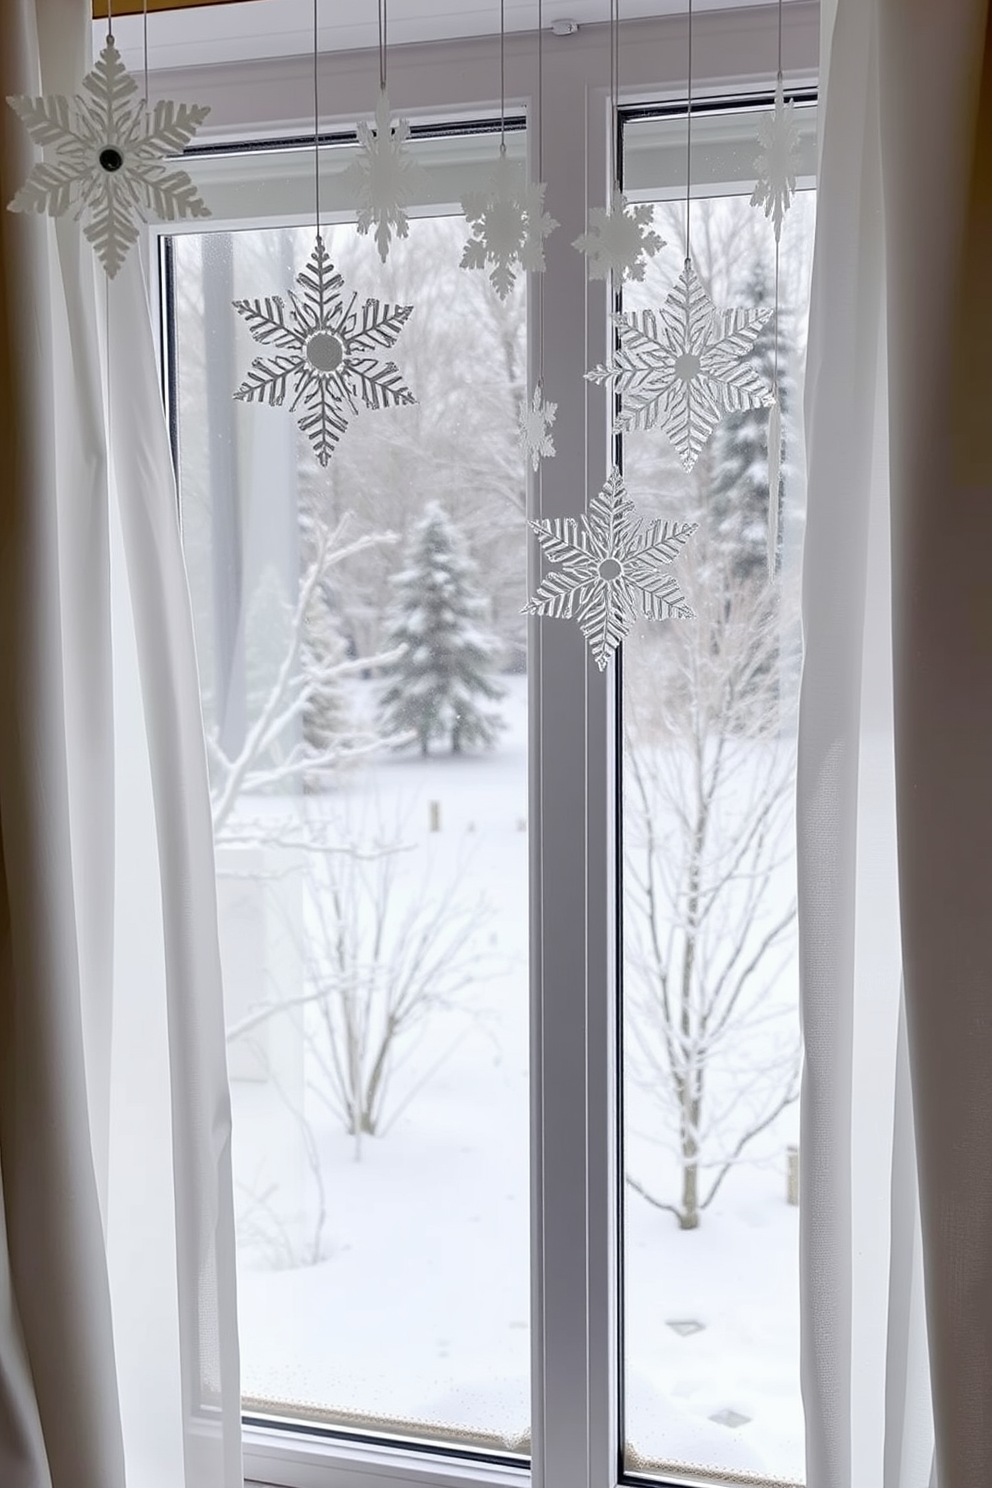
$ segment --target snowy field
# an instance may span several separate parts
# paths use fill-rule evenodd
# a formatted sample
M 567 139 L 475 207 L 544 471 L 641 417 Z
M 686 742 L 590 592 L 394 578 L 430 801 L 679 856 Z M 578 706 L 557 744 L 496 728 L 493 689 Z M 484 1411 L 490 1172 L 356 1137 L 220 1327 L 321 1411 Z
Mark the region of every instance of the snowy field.
M 241 819 L 274 825 L 292 809 L 346 832 L 404 842 L 407 850 L 395 856 L 394 903 L 464 912 L 473 928 L 460 953 L 472 978 L 421 1019 L 398 1048 L 383 1107 L 385 1135 L 350 1136 L 319 1095 L 322 1028 L 318 1007 L 306 1000 L 308 946 L 317 927 L 298 854 L 288 848 L 225 848 L 219 855 L 224 949 L 230 1024 L 251 1022 L 252 1008 L 281 998 L 292 1005 L 256 1024 L 231 1046 L 240 1235 L 240 1297 L 243 1386 L 249 1410 L 253 1401 L 373 1422 L 401 1421 L 526 1452 L 529 1416 L 527 875 L 528 871 L 525 681 L 512 677 L 504 711 L 510 726 L 492 755 L 397 757 L 367 767 L 331 796 L 241 803 Z M 786 1203 L 785 1147 L 797 1140 L 798 1110 L 791 1106 L 728 1178 L 697 1231 L 681 1234 L 673 1218 L 629 1192 L 625 1218 L 626 1439 L 640 1458 L 795 1481 L 803 1478 L 802 1419 L 798 1385 L 798 1211 Z M 675 1182 L 675 1159 L 631 1131 L 627 1162 Z

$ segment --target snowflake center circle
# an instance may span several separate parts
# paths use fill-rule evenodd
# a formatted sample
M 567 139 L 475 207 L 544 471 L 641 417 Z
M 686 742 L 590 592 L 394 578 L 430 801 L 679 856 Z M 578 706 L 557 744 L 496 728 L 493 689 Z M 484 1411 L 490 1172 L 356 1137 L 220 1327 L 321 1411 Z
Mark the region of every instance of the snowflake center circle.
M 685 352 L 676 359 L 674 368 L 676 376 L 687 383 L 691 381 L 699 374 L 701 367 L 700 358 L 693 353 Z
M 512 201 L 495 201 L 490 204 L 487 216 L 487 236 L 495 252 L 515 253 L 521 240 L 522 214 L 519 205 Z
M 620 562 L 613 558 L 608 557 L 599 564 L 598 573 L 601 579 L 609 583 L 614 581 L 621 576 L 623 572 L 623 568 Z
M 316 331 L 307 342 L 306 355 L 311 367 L 319 373 L 330 373 L 336 371 L 345 359 L 345 348 L 341 338 L 328 331 Z
M 116 146 L 109 145 L 100 150 L 98 158 L 100 167 L 107 173 L 112 174 L 120 170 L 124 163 L 124 156 L 122 151 Z

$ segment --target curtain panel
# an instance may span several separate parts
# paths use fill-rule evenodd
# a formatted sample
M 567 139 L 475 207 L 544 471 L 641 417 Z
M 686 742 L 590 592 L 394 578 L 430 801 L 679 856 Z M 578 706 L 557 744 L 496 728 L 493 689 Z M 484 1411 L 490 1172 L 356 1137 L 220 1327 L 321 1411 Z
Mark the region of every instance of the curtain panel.
M 242 1483 L 229 1107 L 208 789 L 198 684 L 172 469 L 143 271 L 136 252 L 108 287 L 77 224 L 1 212 L 0 221 L 0 829 L 0 1483 L 10 1488 L 233 1488 Z M 93 57 L 89 17 L 74 0 L 2 0 L 2 94 L 76 93 Z M 30 170 L 35 152 L 15 114 L 3 106 L 0 194 L 5 205 Z
M 810 1488 L 980 1488 L 992 1481 L 992 1010 L 992 946 L 987 931 L 992 888 L 992 603 L 992 454 L 986 432 L 992 395 L 986 349 L 991 336 L 992 77 L 987 0 L 825 0 L 822 12 L 821 155 L 806 398 L 809 498 L 804 579 L 805 658 L 801 708 L 798 804 L 802 1002 L 806 1050 L 801 1227 L 802 1365 Z

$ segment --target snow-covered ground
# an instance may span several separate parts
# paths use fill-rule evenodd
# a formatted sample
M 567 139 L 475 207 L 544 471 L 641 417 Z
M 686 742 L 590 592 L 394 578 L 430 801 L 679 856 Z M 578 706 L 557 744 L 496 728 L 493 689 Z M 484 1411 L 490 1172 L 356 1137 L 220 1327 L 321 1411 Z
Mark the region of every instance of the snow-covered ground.
M 310 1089 L 302 1099 L 306 1128 L 300 1126 L 298 1096 L 317 1068 L 298 1029 L 315 1030 L 312 1007 L 275 1015 L 256 1032 L 279 1079 L 260 1079 L 250 1051 L 232 1049 L 232 1070 L 257 1077 L 234 1079 L 236 1175 L 243 1233 L 239 1279 L 244 1393 L 251 1399 L 438 1426 L 525 1450 L 529 1419 L 527 821 L 525 682 L 514 677 L 505 709 L 510 726 L 492 755 L 386 759 L 356 775 L 333 798 L 307 797 L 310 814 L 335 813 L 397 833 L 411 848 L 398 858 L 398 892 L 453 906 L 478 906 L 472 946 L 477 978 L 422 1023 L 390 1085 L 392 1127 L 356 1145 Z M 796 1137 L 798 1114 L 791 1106 L 767 1135 L 755 1159 L 734 1169 L 696 1232 L 680 1233 L 672 1217 L 628 1193 L 624 1235 L 626 1439 L 641 1457 L 792 1480 L 803 1477 L 802 1417 L 798 1383 L 798 1211 L 786 1204 L 785 1149 Z M 304 1134 L 313 1139 L 324 1189 L 325 1223 L 317 1234 L 318 1188 L 305 1159 Z M 276 880 L 298 927 L 311 925 L 291 874 Z M 289 935 L 282 996 L 303 985 Z M 652 1175 L 661 1184 L 673 1159 L 651 1145 Z M 249 815 L 275 818 L 279 802 L 252 802 Z M 227 964 L 238 955 L 238 930 L 227 927 Z M 648 1159 L 631 1132 L 627 1159 Z M 431 831 L 431 802 L 439 803 L 441 830 Z

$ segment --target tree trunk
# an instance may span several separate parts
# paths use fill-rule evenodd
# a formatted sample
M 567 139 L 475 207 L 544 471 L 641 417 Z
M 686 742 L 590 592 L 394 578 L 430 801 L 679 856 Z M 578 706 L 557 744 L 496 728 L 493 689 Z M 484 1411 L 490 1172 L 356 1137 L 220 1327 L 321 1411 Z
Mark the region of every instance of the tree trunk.
M 680 1229 L 685 1231 L 697 1229 L 700 1223 L 700 1213 L 698 1205 L 698 1163 L 693 1160 L 683 1163 L 682 1178 L 682 1193 L 679 1220 Z
M 679 1225 L 682 1230 L 693 1230 L 700 1226 L 698 1142 L 697 1136 L 701 1105 L 698 1097 L 684 1098 L 681 1136 L 682 1176 L 682 1192 L 679 1216 Z

